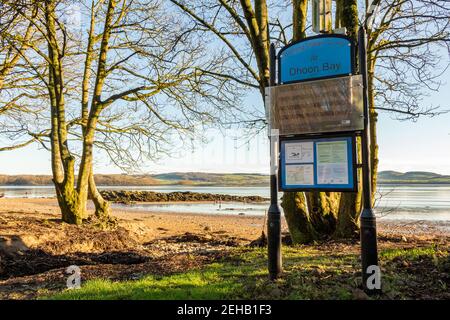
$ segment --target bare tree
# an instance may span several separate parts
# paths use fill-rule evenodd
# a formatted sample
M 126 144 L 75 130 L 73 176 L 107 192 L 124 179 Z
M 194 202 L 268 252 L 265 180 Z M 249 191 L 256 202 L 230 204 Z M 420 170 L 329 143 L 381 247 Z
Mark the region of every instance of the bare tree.
M 376 191 L 376 180 L 378 165 L 378 155 L 377 132 L 378 111 L 388 112 L 398 120 L 415 120 L 421 116 L 435 116 L 447 111 L 445 107 L 425 105 L 423 99 L 432 92 L 438 91 L 442 84 L 442 74 L 447 70 L 450 60 L 450 2 L 433 0 L 404 0 L 386 1 L 382 0 L 380 5 L 380 9 L 372 27 L 368 30 L 369 38 L 368 48 L 369 96 L 371 115 L 371 129 L 372 181 L 373 185 L 372 190 Z
M 421 0 L 399 0 L 397 1 L 385 1 L 372 28 L 369 32 L 369 82 L 372 137 L 372 168 L 373 190 L 376 191 L 377 153 L 376 132 L 377 110 L 385 111 L 408 118 L 415 118 L 422 115 L 432 116 L 441 113 L 441 109 L 429 108 L 421 105 L 421 97 L 430 89 L 437 89 L 437 80 L 444 69 L 436 67 L 442 52 L 436 51 L 436 44 L 448 45 L 448 2 Z M 308 0 L 280 1 L 253 1 L 199 0 L 195 1 L 171 0 L 196 26 L 195 31 L 208 39 L 208 34 L 214 43 L 222 43 L 225 53 L 229 58 L 229 72 L 221 75 L 248 87 L 259 89 L 264 100 L 264 90 L 268 82 L 267 43 L 261 43 L 261 39 L 282 46 L 305 37 L 308 31 L 307 22 Z M 283 207 L 292 238 L 296 242 L 306 242 L 325 237 L 350 237 L 357 234 L 361 200 L 360 193 L 346 194 L 315 192 L 313 193 L 285 193 L 283 199 Z M 358 2 L 354 0 L 337 0 L 335 7 L 335 23 L 337 27 L 346 27 L 349 36 L 356 38 L 358 26 L 365 18 L 365 10 L 369 5 L 369 1 L 358 10 Z M 261 30 L 270 33 L 261 38 Z M 437 72 L 430 72 L 435 68 Z
M 8 10 L 8 4 L 3 2 L 0 6 L 0 75 L 0 133 L 5 135 L 15 143 L 0 146 L 0 151 L 6 151 L 15 149 L 26 146 L 36 141 L 40 141 L 42 133 L 34 132 L 29 124 L 37 120 L 36 118 L 42 108 L 31 103 L 32 99 L 39 99 L 42 94 L 38 89 L 38 79 L 29 73 L 24 65 L 22 57 L 29 48 L 27 44 L 31 39 L 36 31 L 33 25 L 29 20 L 35 16 L 36 12 L 34 9 L 28 12 L 29 18 L 25 18 L 21 16 L 16 12 Z M 17 6 L 23 7 L 26 3 L 19 3 Z M 22 83 L 26 80 L 27 84 Z
M 32 19 L 28 14 L 29 10 L 10 2 L 10 9 L 18 16 L 28 21 L 37 32 L 30 40 L 20 39 L 19 43 L 29 48 L 28 54 L 21 53 L 21 61 L 46 92 L 43 98 L 50 106 L 50 112 L 39 114 L 39 119 L 48 119 L 43 128 L 45 145 L 51 151 L 53 179 L 64 222 L 80 224 L 86 215 L 86 205 L 88 194 L 94 200 L 97 216 L 106 217 L 109 210 L 107 202 L 103 200 L 97 190 L 93 176 L 93 151 L 95 146 L 104 149 L 116 164 L 120 165 L 158 154 L 175 133 L 182 139 L 195 133 L 195 126 L 200 123 L 205 125 L 228 120 L 228 115 L 237 114 L 239 91 L 229 80 L 215 77 L 214 70 L 221 71 L 222 65 L 219 55 L 212 59 L 205 57 L 199 39 L 188 39 L 184 33 L 185 26 L 178 23 L 174 17 L 163 13 L 163 6 L 155 1 L 92 1 L 88 7 L 79 7 L 84 20 L 89 21 L 87 34 L 69 26 L 65 13 L 71 1 L 48 1 L 30 3 L 27 9 L 32 8 L 36 13 Z M 21 92 L 21 85 L 17 85 L 7 92 Z M 6 40 L 12 43 L 13 39 L 6 35 Z M 23 85 L 28 84 L 28 79 L 23 79 Z

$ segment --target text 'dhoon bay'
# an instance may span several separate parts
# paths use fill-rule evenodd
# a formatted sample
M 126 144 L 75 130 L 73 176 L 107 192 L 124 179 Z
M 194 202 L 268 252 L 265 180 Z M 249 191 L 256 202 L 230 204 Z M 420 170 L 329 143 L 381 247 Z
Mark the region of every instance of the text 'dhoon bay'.
M 280 60 L 280 83 L 282 84 L 328 77 L 343 75 L 350 75 L 352 72 L 352 56 L 351 43 L 349 39 L 343 37 L 327 36 L 308 39 L 294 44 L 281 51 L 279 56 Z

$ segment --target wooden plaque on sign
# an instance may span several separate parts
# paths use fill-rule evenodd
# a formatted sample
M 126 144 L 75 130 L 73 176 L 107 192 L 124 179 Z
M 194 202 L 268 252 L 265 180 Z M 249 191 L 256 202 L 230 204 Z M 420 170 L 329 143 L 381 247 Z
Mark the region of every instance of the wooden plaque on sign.
M 268 88 L 266 92 L 268 104 L 268 115 L 272 129 L 279 129 L 279 135 L 294 135 L 314 133 L 340 132 L 349 131 L 359 131 L 364 129 L 363 114 L 362 85 L 362 79 L 360 75 L 355 75 L 308 82 L 297 83 L 277 86 Z

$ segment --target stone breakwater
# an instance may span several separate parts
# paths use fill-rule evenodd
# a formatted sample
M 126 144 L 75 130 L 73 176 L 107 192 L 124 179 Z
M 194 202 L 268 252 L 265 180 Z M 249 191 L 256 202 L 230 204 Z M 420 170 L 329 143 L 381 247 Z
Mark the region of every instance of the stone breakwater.
M 219 194 L 203 193 L 189 192 L 191 191 L 181 192 L 170 192 L 166 193 L 162 192 L 142 191 L 124 191 L 106 190 L 101 192 L 101 194 L 105 200 L 118 203 L 147 202 L 160 202 L 197 201 L 207 201 L 242 202 L 264 202 L 270 199 L 259 196 L 239 196 Z

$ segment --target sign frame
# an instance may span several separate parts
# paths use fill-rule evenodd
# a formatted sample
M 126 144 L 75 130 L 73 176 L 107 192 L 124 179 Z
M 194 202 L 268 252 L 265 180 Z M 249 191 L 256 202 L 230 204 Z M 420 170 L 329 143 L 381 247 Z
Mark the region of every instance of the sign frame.
M 356 75 L 356 48 L 355 41 L 351 38 L 345 35 L 339 34 L 322 34 L 318 35 L 309 37 L 293 42 L 286 46 L 280 49 L 277 55 L 277 66 L 278 70 L 277 81 L 277 85 L 281 85 L 294 83 L 311 81 L 320 80 L 352 75 Z M 282 72 L 282 53 L 286 50 L 301 43 L 303 43 L 320 39 L 325 39 L 328 38 L 338 38 L 347 40 L 350 44 L 350 65 L 351 69 L 350 73 L 344 73 L 335 75 L 316 77 L 306 79 L 289 81 L 282 81 L 281 76 Z
M 356 145 L 357 132 L 351 131 L 350 132 L 334 133 L 328 133 L 313 135 L 303 135 L 281 136 L 279 137 L 278 178 L 278 189 L 283 192 L 310 192 L 314 191 L 327 192 L 358 192 L 358 163 Z M 285 142 L 292 141 L 315 141 L 319 140 L 328 141 L 332 141 L 340 138 L 348 138 L 351 143 L 351 147 L 350 154 L 352 159 L 346 161 L 351 164 L 349 173 L 351 180 L 348 182 L 352 184 L 352 187 L 336 187 L 336 185 L 330 185 L 330 187 L 326 187 L 322 184 L 315 188 L 316 183 L 310 186 L 306 185 L 305 186 L 288 188 L 285 185 L 284 173 L 286 165 L 283 161 L 282 157 L 284 152 L 282 149 Z M 314 156 L 314 168 L 316 165 L 316 156 Z M 314 179 L 316 179 L 316 174 L 314 171 Z

